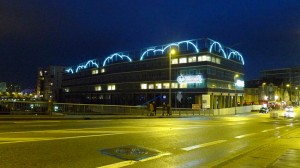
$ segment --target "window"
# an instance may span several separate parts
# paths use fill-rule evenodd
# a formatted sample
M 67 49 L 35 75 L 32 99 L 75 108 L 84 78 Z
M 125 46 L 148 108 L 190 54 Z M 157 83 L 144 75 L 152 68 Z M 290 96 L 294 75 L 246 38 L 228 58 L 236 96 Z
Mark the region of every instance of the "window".
M 102 89 L 100 85 L 96 85 L 95 87 L 95 91 L 101 91 Z
M 198 62 L 205 61 L 211 61 L 211 56 L 205 55 L 201 56 L 198 57 Z
M 185 57 L 181 58 L 179 60 L 180 65 L 182 63 L 187 63 L 187 58 Z
M 195 56 L 191 56 L 193 57 L 189 57 L 188 60 L 189 63 L 194 62 L 198 61 L 197 60 L 197 57 Z
M 155 83 L 155 88 L 158 89 L 162 89 L 162 84 L 161 83 L 157 83 L 156 85 Z
M 64 88 L 64 92 L 70 92 L 70 89 L 68 88 Z
M 171 60 L 172 64 L 178 64 L 178 59 L 176 58 L 177 59 L 173 59 Z
M 93 76 L 94 75 L 99 73 L 98 70 L 99 69 L 95 69 L 93 70 L 92 71 Z
M 108 90 L 116 90 L 116 86 L 113 84 L 109 85 L 108 86 Z
M 216 64 L 220 64 L 221 61 L 220 58 L 216 58 Z
M 154 84 L 149 84 L 148 87 L 148 89 L 154 89 Z
M 168 89 L 169 87 L 169 83 L 163 83 L 163 89 Z
M 187 83 L 181 83 L 180 86 L 180 88 L 187 88 Z
M 103 67 L 101 70 L 101 73 L 105 73 L 105 69 Z
M 143 83 L 141 85 L 141 89 L 147 89 L 147 84 Z
M 173 88 L 178 88 L 178 83 L 172 83 L 171 86 Z
M 214 57 L 212 57 L 211 60 L 214 64 L 216 62 L 216 58 Z

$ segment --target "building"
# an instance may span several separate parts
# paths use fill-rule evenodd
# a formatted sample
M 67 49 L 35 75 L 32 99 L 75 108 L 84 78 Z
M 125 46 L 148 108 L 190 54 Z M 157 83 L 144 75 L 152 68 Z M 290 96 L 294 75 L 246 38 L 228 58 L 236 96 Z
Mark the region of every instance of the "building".
M 40 100 L 46 100 L 44 101 L 50 100 L 59 101 L 61 89 L 62 75 L 62 74 L 64 71 L 64 67 L 60 66 L 49 66 L 45 68 L 39 68 L 38 72 L 37 83 L 37 95 Z
M 261 71 L 261 76 L 259 80 L 246 81 L 245 92 L 245 103 L 247 104 L 251 103 L 258 104 L 269 103 L 276 104 L 280 106 L 289 105 L 299 105 L 299 98 L 300 76 L 300 67 L 294 67 L 290 68 L 285 68 L 266 70 Z
M 236 106 L 243 102 L 244 82 L 244 60 L 240 53 L 213 40 L 204 38 L 206 39 L 201 39 L 182 41 L 159 46 L 155 46 L 140 50 L 140 52 L 123 52 L 115 53 L 102 60 L 98 59 L 90 60 L 79 65 L 66 68 L 63 78 L 62 86 L 63 88 L 63 99 L 65 102 L 88 103 L 126 105 L 143 105 L 155 101 L 159 106 L 164 102 L 168 103 L 170 98 L 172 107 L 186 107 L 190 108 L 194 104 L 198 104 L 204 108 L 224 108 Z M 171 54 L 170 50 L 175 50 L 175 53 Z M 171 91 L 171 96 L 168 95 Z

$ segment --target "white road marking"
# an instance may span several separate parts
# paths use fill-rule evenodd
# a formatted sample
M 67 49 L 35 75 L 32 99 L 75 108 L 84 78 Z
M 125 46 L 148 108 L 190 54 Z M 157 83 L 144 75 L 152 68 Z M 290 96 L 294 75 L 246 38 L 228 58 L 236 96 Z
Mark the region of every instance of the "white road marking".
M 216 140 L 218 141 L 214 141 L 202 144 L 192 146 L 183 148 L 181 149 L 187 151 L 194 150 L 195 149 L 209 146 L 225 142 L 228 140 Z
M 143 162 L 151 160 L 157 159 L 161 157 L 171 155 L 171 153 L 162 153 L 160 154 L 155 156 L 140 160 L 141 161 L 132 161 L 134 160 L 120 162 L 112 164 L 99 167 L 96 168 L 119 168 L 135 164 L 139 162 Z
M 68 137 L 52 138 L 16 138 L 16 140 L 14 140 L 7 142 L 0 142 L 0 144 L 0 145 L 3 144 L 21 143 L 26 142 L 44 141 L 58 140 L 71 139 L 82 138 L 93 137 L 97 137 L 111 135 L 116 135 L 114 134 L 103 134 L 99 135 L 94 135 L 78 136 Z M 5 137 L 3 140 L 7 140 Z M 0 140 L 1 141 L 2 138 L 0 138 Z
M 258 133 L 249 133 L 251 134 L 247 134 L 234 137 L 238 139 L 250 136 L 257 134 Z
M 132 161 L 125 161 L 112 164 L 104 166 L 98 167 L 96 168 L 119 168 L 135 164 L 137 161 L 136 161 L 130 160 Z
M 48 121 L 44 120 L 46 121 L 17 121 L 12 123 L 19 124 L 27 124 L 40 123 L 57 123 L 62 121 Z
M 265 132 L 274 131 L 276 129 L 269 129 L 265 130 L 261 131 L 261 132 Z

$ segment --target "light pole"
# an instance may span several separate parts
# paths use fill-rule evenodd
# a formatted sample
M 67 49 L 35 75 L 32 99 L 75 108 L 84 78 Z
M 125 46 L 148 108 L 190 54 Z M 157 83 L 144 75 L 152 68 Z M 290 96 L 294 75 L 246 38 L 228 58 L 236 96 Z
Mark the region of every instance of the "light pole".
M 172 58 L 171 60 L 173 54 L 174 55 L 175 54 L 175 50 L 173 49 L 171 49 L 169 55 L 169 102 L 168 104 L 170 107 L 169 106 L 170 110 L 170 115 L 171 113 L 171 106 L 172 108 L 171 103 L 172 102 L 171 95 L 171 70 Z
M 237 73 L 234 77 L 234 80 L 235 84 L 234 82 L 235 88 L 235 116 L 237 113 L 237 81 L 236 80 L 239 76 Z

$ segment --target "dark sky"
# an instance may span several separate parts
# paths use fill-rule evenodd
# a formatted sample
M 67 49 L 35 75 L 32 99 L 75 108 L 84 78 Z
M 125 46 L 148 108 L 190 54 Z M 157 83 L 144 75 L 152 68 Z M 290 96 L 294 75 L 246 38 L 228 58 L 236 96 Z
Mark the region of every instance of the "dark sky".
M 103 58 L 117 52 L 138 50 L 147 47 L 185 40 L 209 37 L 240 52 L 244 58 L 246 79 L 255 79 L 259 77 L 260 70 L 296 66 L 300 65 L 300 0 L 294 0 L 0 0 L 0 81 L 9 82 L 16 82 L 22 84 L 22 88 L 36 88 L 37 68 L 52 65 L 73 66 L 93 58 Z

